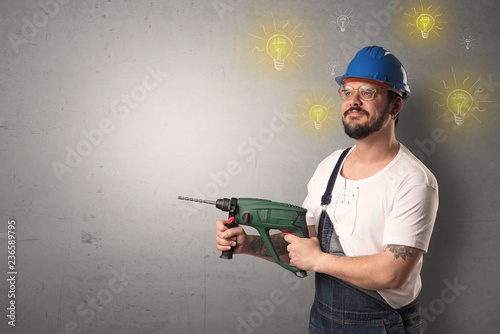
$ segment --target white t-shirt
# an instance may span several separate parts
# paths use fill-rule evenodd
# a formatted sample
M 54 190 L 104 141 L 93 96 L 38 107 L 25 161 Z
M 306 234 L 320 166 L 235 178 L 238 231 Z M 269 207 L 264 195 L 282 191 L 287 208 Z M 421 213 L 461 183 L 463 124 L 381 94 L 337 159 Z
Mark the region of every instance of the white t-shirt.
M 438 207 L 438 186 L 434 176 L 407 148 L 400 144 L 400 150 L 394 159 L 384 168 L 376 174 L 368 178 L 359 180 L 348 180 L 338 174 L 332 194 L 331 204 L 326 208 L 346 255 L 352 257 L 370 255 L 381 253 L 383 245 L 403 245 L 427 251 Z M 308 194 L 302 206 L 307 209 L 306 220 L 308 225 L 318 225 L 321 212 L 321 198 L 325 191 L 328 181 L 342 150 L 338 150 L 322 161 L 318 166 L 308 185 Z M 379 291 L 383 298 L 395 309 L 405 306 L 417 297 L 421 289 L 420 273 L 422 265 L 421 258 L 407 281 L 399 289 Z

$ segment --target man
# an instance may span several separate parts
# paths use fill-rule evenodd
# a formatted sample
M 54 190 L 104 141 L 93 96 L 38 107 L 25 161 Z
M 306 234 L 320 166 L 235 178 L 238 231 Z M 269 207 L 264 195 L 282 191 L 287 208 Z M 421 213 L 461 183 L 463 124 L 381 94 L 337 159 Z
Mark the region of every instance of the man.
M 289 234 L 283 237 L 288 244 L 281 242 L 281 257 L 300 269 L 316 272 L 316 293 L 310 316 L 309 333 L 422 333 L 418 296 L 421 289 L 420 271 L 422 266 L 422 255 L 427 251 L 438 207 L 437 183 L 432 173 L 395 138 L 395 126 L 405 98 L 411 94 L 407 81 L 406 71 L 397 58 L 384 48 L 372 46 L 359 51 L 349 65 L 345 74 L 335 79 L 340 85 L 339 93 L 343 100 L 341 108 L 345 131 L 357 144 L 349 150 L 335 152 L 319 164 L 308 185 L 308 194 L 302 206 L 308 210 L 306 218 L 311 238 L 299 238 Z M 257 236 L 248 236 L 241 228 L 227 229 L 222 221 L 218 221 L 217 246 L 220 251 L 234 247 L 234 253 L 244 253 L 270 259 L 261 239 Z M 278 240 L 283 236 L 275 235 L 274 239 Z

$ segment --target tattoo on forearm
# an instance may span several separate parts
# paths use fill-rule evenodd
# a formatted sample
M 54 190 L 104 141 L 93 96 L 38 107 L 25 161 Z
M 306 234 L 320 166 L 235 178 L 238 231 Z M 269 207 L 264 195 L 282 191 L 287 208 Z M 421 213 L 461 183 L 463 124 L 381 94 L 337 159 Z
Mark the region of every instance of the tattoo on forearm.
M 267 247 L 262 238 L 256 238 L 249 246 L 249 253 L 254 255 L 267 257 L 271 257 L 271 254 Z M 275 234 L 270 236 L 271 241 L 276 252 L 279 257 L 288 253 L 287 249 L 288 243 L 284 239 L 284 234 Z
M 387 248 L 388 246 L 390 252 L 394 253 L 394 259 L 402 258 L 405 262 L 407 257 L 413 257 L 412 248 L 407 246 L 395 245 L 387 245 Z

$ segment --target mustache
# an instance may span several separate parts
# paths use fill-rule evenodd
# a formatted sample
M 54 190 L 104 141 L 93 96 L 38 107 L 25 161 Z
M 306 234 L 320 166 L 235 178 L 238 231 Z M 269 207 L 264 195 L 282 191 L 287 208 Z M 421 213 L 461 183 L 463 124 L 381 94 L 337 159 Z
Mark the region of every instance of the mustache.
M 348 109 L 344 112 L 344 117 L 346 117 L 350 112 L 355 111 L 364 113 L 367 116 L 369 116 L 369 114 L 366 110 L 361 108 L 361 107 L 357 106 L 359 107 L 352 107 Z

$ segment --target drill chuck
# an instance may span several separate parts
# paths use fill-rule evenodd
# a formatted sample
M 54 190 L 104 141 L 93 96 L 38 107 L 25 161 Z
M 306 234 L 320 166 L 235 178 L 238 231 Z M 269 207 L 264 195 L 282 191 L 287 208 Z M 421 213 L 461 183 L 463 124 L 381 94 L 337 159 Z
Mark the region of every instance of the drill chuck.
M 215 204 L 217 208 L 223 211 L 228 212 L 230 209 L 230 204 L 231 200 L 227 198 L 223 198 L 221 199 L 217 199 Z

